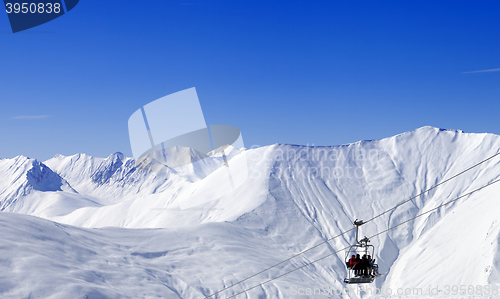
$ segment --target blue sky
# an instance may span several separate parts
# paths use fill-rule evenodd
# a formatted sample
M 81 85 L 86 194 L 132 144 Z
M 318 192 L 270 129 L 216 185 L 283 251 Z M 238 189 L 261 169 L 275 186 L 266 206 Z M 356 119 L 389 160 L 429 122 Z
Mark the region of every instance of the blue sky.
M 232 125 L 241 128 L 246 146 L 280 143 L 326 145 L 338 145 L 366 139 L 379 139 L 428 125 L 444 128 L 500 134 L 500 71 L 463 73 L 500 68 L 500 1 L 490 1 L 216 1 L 189 0 L 113 1 L 82 0 L 73 10 L 56 20 L 20 33 L 12 34 L 6 13 L 0 15 L 0 158 L 10 158 L 20 154 L 45 161 L 56 154 L 70 155 L 81 152 L 103 157 L 118 151 L 131 156 L 127 122 L 131 114 L 142 106 L 165 95 L 196 86 L 207 123 Z

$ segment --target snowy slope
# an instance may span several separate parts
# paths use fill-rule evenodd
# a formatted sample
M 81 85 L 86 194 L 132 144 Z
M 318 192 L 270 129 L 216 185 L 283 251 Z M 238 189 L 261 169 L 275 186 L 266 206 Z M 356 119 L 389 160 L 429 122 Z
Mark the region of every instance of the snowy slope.
M 174 229 L 125 229 L 121 228 L 87 229 L 68 226 L 29 216 L 9 213 L 0 213 L 0 236 L 2 240 L 0 265 L 2 269 L 0 276 L 0 298 L 96 298 L 203 298 L 227 285 L 261 270 L 269 263 L 275 263 L 288 257 L 274 244 L 260 241 L 269 234 L 264 231 L 251 231 L 230 223 L 212 223 L 201 226 Z M 291 275 L 278 282 L 267 285 L 254 293 L 261 297 L 280 298 L 288 297 L 282 293 L 290 283 L 302 287 L 315 282 L 326 283 L 324 275 L 330 278 L 331 274 L 308 271 L 308 276 L 304 277 L 302 272 Z M 254 284 L 256 279 L 248 282 Z
M 185 282 L 178 284 L 166 278 L 160 282 L 184 298 L 196 298 L 222 288 L 351 228 L 354 219 L 370 219 L 443 180 L 498 152 L 500 148 L 500 137 L 492 134 L 469 134 L 458 131 L 424 127 L 419 129 L 381 140 L 363 141 L 343 146 L 319 147 L 276 145 L 244 151 L 231 157 L 231 163 L 248 162 L 249 176 L 243 185 L 233 190 L 220 183 L 227 175 L 220 156 L 204 159 L 203 165 L 182 170 L 154 173 L 136 170 L 133 160 L 118 153 L 104 159 L 80 155 L 68 157 L 58 156 L 44 163 L 71 184 L 77 197 L 88 202 L 71 209 L 59 209 L 60 202 L 34 206 L 14 212 L 35 215 L 62 223 L 85 227 L 168 228 L 160 230 L 138 230 L 146 235 L 150 232 L 166 233 L 171 242 L 182 244 L 192 253 L 177 257 L 185 261 L 174 277 Z M 381 272 L 389 272 L 387 276 L 379 278 L 373 287 L 394 288 L 423 288 L 425 292 L 431 284 L 500 284 L 500 274 L 494 265 L 500 265 L 498 205 L 500 186 L 494 185 L 373 239 Z M 362 234 L 369 236 L 482 186 L 500 177 L 500 158 L 497 157 L 423 196 L 412 201 L 362 227 Z M 251 297 L 288 298 L 293 285 L 312 288 L 321 286 L 340 287 L 345 274 L 342 252 L 249 293 Z M 355 237 L 350 233 L 241 285 L 226 293 L 232 294 L 261 281 L 347 246 Z M 11 202 L 30 198 L 19 189 L 2 187 L 0 194 L 8 194 Z M 109 246 L 120 246 L 136 237 L 137 230 L 120 229 L 120 239 Z M 167 245 L 159 242 L 152 252 L 163 252 L 166 264 L 174 263 Z M 24 170 L 1 172 L 2 181 L 12 180 L 15 172 L 21 178 L 28 172 Z M 53 198 L 66 191 L 42 192 Z M 197 242 L 186 242 L 184 231 Z M 436 259 L 452 267 L 437 266 Z M 207 275 L 193 280 L 192 273 Z M 450 268 L 458 274 L 449 276 Z M 106 286 L 107 292 L 116 287 Z

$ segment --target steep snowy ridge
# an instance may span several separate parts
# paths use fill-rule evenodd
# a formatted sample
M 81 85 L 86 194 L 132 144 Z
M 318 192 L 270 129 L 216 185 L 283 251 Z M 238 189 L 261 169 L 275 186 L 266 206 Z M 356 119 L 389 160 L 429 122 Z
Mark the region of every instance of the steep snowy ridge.
M 78 154 L 66 157 L 61 155 L 57 155 L 53 158 L 43 162 L 54 171 L 64 177 L 72 186 L 78 190 L 90 182 L 90 179 L 97 169 L 105 159 L 92 157 L 84 154 Z M 85 192 L 88 190 L 83 190 L 81 191 Z
M 66 157 L 59 155 L 51 159 L 44 162 L 48 166 L 63 177 L 65 177 L 79 193 L 95 200 L 105 205 L 119 202 L 128 196 L 135 196 L 142 191 L 146 194 L 150 194 L 157 188 L 166 183 L 169 175 L 164 173 L 155 175 L 137 172 L 135 166 L 135 160 L 126 157 L 120 153 L 115 153 L 106 158 L 96 158 L 83 154 L 77 154 L 72 156 Z
M 122 153 L 116 153 L 111 156 L 102 163 L 98 167 L 91 177 L 92 182 L 98 185 L 102 185 L 108 182 L 111 178 L 123 165 L 126 158 Z
M 28 214 L 67 224 L 90 228 L 112 226 L 124 228 L 90 230 L 60 225 L 70 236 L 71 242 L 81 243 L 100 254 L 82 259 L 68 254 L 65 263 L 89 265 L 86 272 L 76 272 L 66 278 L 75 280 L 67 287 L 57 287 L 59 294 L 83 296 L 94 292 L 103 298 L 130 298 L 162 296 L 166 298 L 198 298 L 221 289 L 351 228 L 355 219 L 368 220 L 444 180 L 497 153 L 500 149 L 500 136 L 489 134 L 470 134 L 459 131 L 425 127 L 381 140 L 362 141 L 342 146 L 314 147 L 291 145 L 275 145 L 238 152 L 232 156 L 230 163 L 248 163 L 248 178 L 241 187 L 228 190 L 220 181 L 228 177 L 220 157 L 209 157 L 196 166 L 162 172 L 148 172 L 137 169 L 134 160 L 117 153 L 105 159 L 91 157 L 81 154 L 69 157 L 57 156 L 44 163 L 68 182 L 77 191 L 70 200 L 67 191 L 52 191 L 58 184 L 42 184 L 48 191 L 37 191 L 35 195 L 8 192 L 11 199 L 27 203 L 17 213 Z M 389 274 L 377 279 L 372 288 L 422 288 L 425 293 L 430 285 L 499 284 L 500 245 L 500 182 L 372 239 L 381 272 Z M 371 236 L 500 178 L 500 157 L 496 157 L 422 196 L 411 201 L 361 227 L 362 235 Z M 344 252 L 330 257 L 247 293 L 250 298 L 289 298 L 293 286 L 312 288 L 326 286 L 342 289 L 345 275 Z M 351 232 L 223 293 L 223 298 L 348 246 L 355 238 Z M 7 183 L 27 173 L 29 169 L 14 169 L 23 162 L 0 160 L 0 199 L 3 203 Z M 30 227 L 44 227 L 50 224 L 20 215 L 0 214 L 0 221 L 28 222 Z M 133 274 L 125 279 L 116 269 L 124 267 Z M 0 278 L 13 286 L 19 285 L 10 278 Z M 135 276 L 139 284 L 124 284 L 121 280 L 132 281 Z M 20 295 L 12 286 L 5 294 Z M 5 238 L 15 233 L 16 227 L 10 227 Z M 143 281 L 150 281 L 152 287 L 148 292 Z M 40 286 L 32 286 L 33 293 L 41 292 Z M 85 284 L 76 282 L 85 274 Z M 29 256 L 37 256 L 32 252 L 24 252 Z M 144 228 L 140 230 L 129 230 L 125 228 Z M 436 261 L 444 263 L 438 268 Z
M 54 192 L 61 191 L 75 193 L 77 192 L 62 178 L 48 167 L 39 161 L 22 156 L 18 156 L 12 159 L 4 159 L 0 160 L 0 171 L 3 175 L 0 184 L 0 206 L 2 210 L 6 210 L 16 203 L 18 199 L 38 191 L 43 192 Z

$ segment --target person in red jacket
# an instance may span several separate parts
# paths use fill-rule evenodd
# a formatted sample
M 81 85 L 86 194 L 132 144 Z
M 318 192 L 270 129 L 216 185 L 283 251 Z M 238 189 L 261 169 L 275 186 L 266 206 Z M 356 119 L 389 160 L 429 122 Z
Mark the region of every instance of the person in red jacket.
M 355 255 L 352 255 L 347 264 L 347 266 L 350 270 L 351 269 L 355 266 L 356 262 Z

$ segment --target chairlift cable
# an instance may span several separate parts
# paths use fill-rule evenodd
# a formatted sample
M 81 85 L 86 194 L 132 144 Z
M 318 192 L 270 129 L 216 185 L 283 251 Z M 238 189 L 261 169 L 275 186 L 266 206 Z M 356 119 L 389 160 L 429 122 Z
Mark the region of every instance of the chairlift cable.
M 499 152 L 494 155 L 480 162 L 461 172 L 444 181 L 443 181 L 436 185 L 407 200 L 384 212 L 364 222 L 363 224 L 365 224 L 385 214 L 410 201 L 428 192 L 445 183 L 455 178 L 472 169 L 493 158 L 500 154 L 500 152 Z
M 302 254 L 328 242 L 349 232 L 350 232 L 356 228 L 351 228 L 353 229 L 348 230 L 325 241 L 307 249 L 302 251 L 299 253 L 283 261 L 265 269 L 236 283 L 231 285 L 212 294 L 204 298 L 206 299 L 211 297 L 228 289 L 243 282 L 260 274 L 273 268 L 290 260 Z
M 485 185 L 468 193 L 461 196 L 457 198 L 442 204 L 432 209 L 418 215 L 413 218 L 410 219 L 389 228 L 370 237 L 371 238 L 372 238 L 388 231 L 417 218 L 424 215 L 434 211 L 444 206 L 456 201 L 473 193 L 489 186 L 500 181 L 500 179 L 498 179 Z
M 291 273 L 305 267 L 315 263 L 326 258 L 331 256 L 339 252 L 349 249 L 352 246 L 348 246 L 340 250 L 338 250 L 332 253 L 322 257 L 312 262 L 306 264 L 297 268 L 280 275 L 276 277 L 254 286 L 241 292 L 226 298 L 227 299 L 232 298 L 248 291 L 263 285 L 269 282 Z
M 410 219 L 389 228 L 368 238 L 370 239 L 374 237 L 387 232 L 399 226 L 417 218 L 429 213 L 440 208 L 441 207 L 456 201 L 462 198 L 482 189 L 500 181 L 499 179 L 488 184 L 470 192 L 457 198 L 440 205 L 437 207 L 425 212 L 418 215 Z M 268 280 L 236 294 L 228 297 L 226 299 L 232 298 L 244 293 L 248 291 L 263 285 L 276 279 L 280 278 L 293 272 L 322 260 L 339 252 L 349 249 L 352 246 L 348 246 L 348 247 L 338 250 L 332 253 L 322 257 L 312 262 L 306 264 L 302 266 L 287 272 L 276 277 Z
M 313 249 L 345 234 L 350 232 L 356 228 L 352 228 L 333 237 L 325 241 L 314 246 L 304 250 L 297 254 L 281 262 L 267 268 L 261 271 L 231 285 L 212 294 L 205 297 L 204 299 L 210 298 L 211 297 L 237 285 L 245 281 L 258 275 L 271 269 L 288 261 Z M 500 152 L 497 153 L 482 161 L 455 175 L 449 178 L 411 198 L 376 216 L 366 221 L 361 224 L 365 224 L 383 215 L 412 200 L 420 196 L 453 179 L 486 162 L 499 155 L 500 155 Z M 295 270 L 300 269 L 299 267 Z M 346 250 L 343 249 L 339 251 Z M 409 221 L 413 219 L 407 220 Z M 268 281 L 264 282 L 267 283 Z

